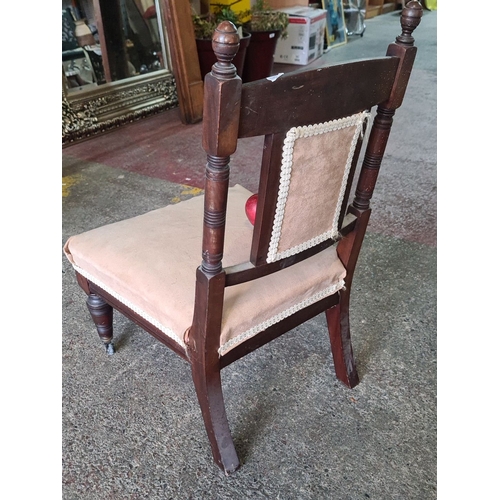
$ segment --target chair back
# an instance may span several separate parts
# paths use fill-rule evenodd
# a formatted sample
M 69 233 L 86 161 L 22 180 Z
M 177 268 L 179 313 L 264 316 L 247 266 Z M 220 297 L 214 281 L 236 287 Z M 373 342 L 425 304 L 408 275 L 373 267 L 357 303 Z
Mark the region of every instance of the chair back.
M 239 139 L 264 135 L 256 219 L 249 262 L 262 270 L 229 279 L 235 283 L 282 269 L 313 255 L 341 239 L 346 212 L 360 213 L 367 210 L 387 141 L 395 109 L 401 105 L 416 51 L 411 34 L 420 20 L 412 17 L 420 9 L 406 9 L 402 18 L 403 32 L 389 48 L 384 57 L 298 71 L 241 85 L 231 61 L 238 48 L 238 38 L 234 26 L 228 22 L 221 23 L 213 36 L 213 47 L 218 59 L 205 79 L 204 147 L 208 154 L 205 215 L 207 247 L 203 250 L 205 270 L 215 273 L 222 269 L 221 265 L 225 203 L 229 176 L 229 161 Z M 357 163 L 373 112 L 377 106 L 377 111 L 366 149 L 354 202 L 348 209 L 348 202 Z M 215 266 L 209 261 L 211 253 L 217 262 Z

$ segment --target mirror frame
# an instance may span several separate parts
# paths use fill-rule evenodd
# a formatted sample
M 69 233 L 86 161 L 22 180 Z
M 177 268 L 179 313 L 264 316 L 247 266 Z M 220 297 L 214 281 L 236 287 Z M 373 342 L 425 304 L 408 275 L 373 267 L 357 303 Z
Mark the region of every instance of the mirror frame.
M 63 72 L 62 118 L 62 140 L 63 146 L 89 137 L 158 112 L 179 106 L 174 76 L 169 70 L 160 70 L 153 73 L 136 76 L 126 79 L 100 85 L 88 90 L 83 87 L 79 90 L 68 92 L 65 76 Z
M 168 42 L 164 13 L 166 5 L 164 2 L 161 9 L 162 14 L 158 17 L 163 48 L 166 53 L 166 65 L 168 69 L 163 69 L 149 73 L 98 85 L 85 86 L 69 89 L 64 71 L 62 75 L 62 143 L 63 147 L 73 143 L 158 112 L 177 107 L 179 103 L 174 75 L 171 70 L 173 65 Z M 160 3 L 156 0 L 157 9 Z

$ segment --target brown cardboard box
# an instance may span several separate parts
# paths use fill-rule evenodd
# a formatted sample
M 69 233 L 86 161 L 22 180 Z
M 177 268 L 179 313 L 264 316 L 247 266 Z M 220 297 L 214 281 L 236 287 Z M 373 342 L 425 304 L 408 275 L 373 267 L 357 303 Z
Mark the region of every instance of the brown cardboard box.
M 297 6 L 308 6 L 310 1 L 306 0 L 267 0 L 267 4 L 272 8 L 275 9 L 292 7 Z

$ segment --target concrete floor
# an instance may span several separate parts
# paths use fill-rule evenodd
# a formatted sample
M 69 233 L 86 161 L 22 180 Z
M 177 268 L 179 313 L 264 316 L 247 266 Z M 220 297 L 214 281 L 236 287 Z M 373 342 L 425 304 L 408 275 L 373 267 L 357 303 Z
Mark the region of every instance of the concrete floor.
M 227 478 L 213 464 L 187 363 L 117 313 L 115 317 L 116 356 L 108 358 L 100 344 L 69 263 L 63 258 L 62 419 L 63 441 L 62 493 L 64 499 L 232 499 L 239 498 L 307 499 L 436 499 L 436 47 L 437 13 L 426 11 L 415 36 L 419 50 L 404 104 L 397 114 L 372 205 L 373 213 L 354 280 L 351 318 L 354 350 L 362 383 L 353 390 L 346 389 L 335 378 L 324 317 L 320 316 L 224 370 L 223 382 L 229 421 L 243 468 Z M 171 110 L 63 150 L 63 242 L 70 235 L 199 194 L 206 159 L 200 143 L 201 124 L 182 126 L 176 110 Z M 333 49 L 313 65 L 385 54 L 386 47 L 400 31 L 397 12 L 367 20 L 365 36 L 349 38 L 347 45 Z M 252 154 L 255 143 L 248 139 L 233 157 L 231 180 L 255 192 L 258 172 Z

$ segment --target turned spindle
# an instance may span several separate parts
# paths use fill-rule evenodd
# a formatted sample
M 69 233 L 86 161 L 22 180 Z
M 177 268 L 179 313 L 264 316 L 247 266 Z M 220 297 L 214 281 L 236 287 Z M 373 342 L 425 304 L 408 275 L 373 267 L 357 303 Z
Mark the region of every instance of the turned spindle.
M 411 71 L 417 50 L 414 46 L 413 32 L 420 22 L 423 12 L 421 4 L 417 0 L 412 0 L 403 9 L 400 19 L 402 32 L 388 48 L 387 55 L 400 59 L 395 83 L 389 99 L 385 102 L 378 106 L 357 186 L 353 203 L 350 210 L 358 214 L 370 208 L 370 203 L 373 193 L 392 126 L 395 111 L 402 103 L 406 87 Z
M 420 23 L 421 18 L 423 14 L 423 10 L 421 4 L 416 0 L 411 0 L 405 7 L 402 12 L 400 20 L 403 33 L 396 38 L 396 43 L 408 46 L 413 46 L 414 43 L 414 39 L 412 35 L 413 31 L 417 28 Z
M 204 97 L 203 139 L 202 143 L 207 155 L 205 182 L 205 201 L 202 258 L 201 268 L 207 275 L 214 275 L 221 272 L 223 251 L 228 187 L 229 187 L 229 169 L 230 155 L 234 153 L 237 145 L 241 80 L 232 61 L 239 48 L 239 36 L 233 23 L 224 20 L 213 33 L 212 45 L 217 61 L 205 79 Z M 219 106 L 222 101 L 225 106 Z

